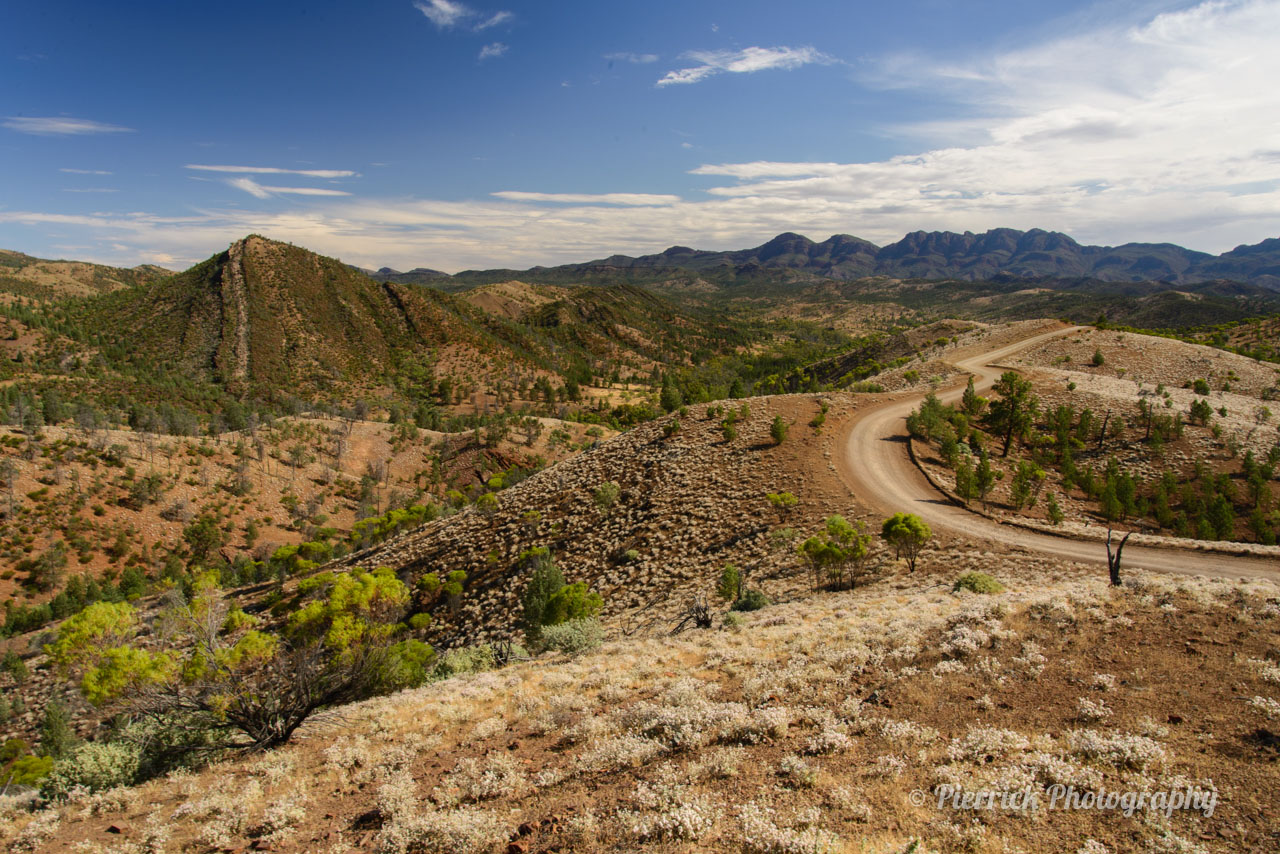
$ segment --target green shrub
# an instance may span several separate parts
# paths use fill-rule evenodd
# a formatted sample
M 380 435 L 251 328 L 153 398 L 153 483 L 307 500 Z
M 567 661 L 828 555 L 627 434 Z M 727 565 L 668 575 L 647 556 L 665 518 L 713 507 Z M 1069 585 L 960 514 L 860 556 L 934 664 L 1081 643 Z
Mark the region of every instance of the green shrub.
M 78 747 L 66 757 L 56 762 L 51 772 L 41 782 L 41 795 L 50 800 L 64 800 L 77 787 L 93 792 L 134 784 L 142 761 L 141 748 L 137 745 L 124 742 L 87 742 Z
M 482 672 L 494 669 L 496 665 L 496 658 L 493 648 L 488 644 L 478 644 L 476 645 L 448 651 L 443 655 L 435 669 L 434 676 L 440 679 L 462 674 Z
M 786 440 L 788 429 L 788 425 L 781 415 L 776 415 L 771 424 L 770 431 L 771 437 L 776 445 L 782 444 Z
M 580 654 L 600 646 L 604 638 L 603 629 L 598 619 L 591 617 L 571 620 L 543 627 L 541 639 L 546 649 L 572 655 Z
M 761 609 L 770 605 L 771 601 L 762 591 L 755 589 L 748 589 L 731 607 L 733 611 L 753 611 Z
M 586 582 L 575 582 L 563 586 L 553 594 L 548 601 L 543 619 L 543 631 L 549 626 L 596 617 L 603 605 L 603 601 L 599 594 L 588 589 Z
M 737 567 L 728 563 L 724 568 L 717 584 L 716 591 L 718 596 L 727 601 L 737 600 L 741 592 L 741 574 Z
M 953 592 L 965 590 L 981 594 L 996 594 L 1002 592 L 1007 588 L 992 576 L 984 572 L 970 571 L 961 575 L 956 581 L 953 587 Z
M 745 622 L 743 618 L 740 614 L 731 611 L 725 614 L 722 621 L 723 626 L 727 629 L 739 629 Z
M 432 666 L 435 660 L 435 652 L 430 645 L 416 639 L 409 639 L 392 645 L 387 649 L 378 681 L 378 690 L 387 692 L 417 687 L 428 681 L 433 674 Z
M 18 758 L 11 763 L 6 770 L 5 777 L 12 775 L 11 784 L 23 786 L 39 786 L 41 781 L 50 773 L 56 763 L 52 757 L 46 757 L 31 755 L 27 755 Z

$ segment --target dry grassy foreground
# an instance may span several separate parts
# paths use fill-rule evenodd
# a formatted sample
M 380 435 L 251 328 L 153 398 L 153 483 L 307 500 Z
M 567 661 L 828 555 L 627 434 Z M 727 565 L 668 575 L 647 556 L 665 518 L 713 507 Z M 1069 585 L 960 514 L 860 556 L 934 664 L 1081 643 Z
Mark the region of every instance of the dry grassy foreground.
M 746 615 L 741 624 L 664 638 L 617 640 L 580 658 L 549 657 L 352 706 L 313 728 L 297 745 L 271 754 L 99 795 L 36 814 L 10 813 L 0 824 L 0 841 L 11 851 L 415 851 L 1082 852 L 1197 852 L 1274 851 L 1280 842 L 1273 816 L 1279 814 L 1280 587 L 1272 583 L 1134 576 L 1120 589 L 1107 588 L 1098 571 L 1033 557 L 956 549 L 911 576 L 900 571 L 855 591 L 815 594 Z M 933 806 L 934 787 L 1044 791 L 1054 783 L 1110 790 L 1200 787 L 1218 793 L 1212 818 L 1188 811 L 1172 813 L 956 811 Z M 988 569 L 1009 587 L 995 596 L 950 592 L 955 574 L 970 568 Z M 910 791 L 931 792 L 925 806 L 912 805 Z

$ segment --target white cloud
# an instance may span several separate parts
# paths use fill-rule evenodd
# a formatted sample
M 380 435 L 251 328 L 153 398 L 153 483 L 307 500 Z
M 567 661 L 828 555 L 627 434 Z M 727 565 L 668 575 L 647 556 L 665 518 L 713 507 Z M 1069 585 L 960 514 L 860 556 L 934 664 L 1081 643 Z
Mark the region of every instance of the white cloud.
M 65 173 L 71 174 L 86 175 L 108 176 L 113 174 L 113 172 L 105 170 L 94 170 L 71 168 L 60 168 L 59 171 Z
M 1274 232 L 1280 220 L 1280 163 L 1265 154 L 1280 148 L 1280 88 L 1280 53 L 1274 49 L 1280 28 L 1280 4 L 1255 0 L 1207 3 L 1150 17 L 1139 25 L 1096 26 L 1030 47 L 964 64 L 891 63 L 883 84 L 938 94 L 967 108 L 959 120 L 897 129 L 942 145 L 882 161 L 841 163 L 739 163 L 701 166 L 694 174 L 732 177 L 738 183 L 708 190 L 717 197 L 780 201 L 809 199 L 839 211 L 874 240 L 882 230 L 987 228 L 1001 225 L 1054 227 L 1096 241 L 1171 239 L 1218 250 Z
M 482 31 L 512 21 L 515 17 L 513 13 L 509 11 L 499 11 L 480 23 L 475 27 L 476 31 Z
M 697 51 L 686 53 L 685 57 L 699 63 L 695 66 L 670 71 L 655 84 L 661 87 L 676 84 L 691 84 L 721 73 L 750 73 L 764 70 L 797 68 L 809 64 L 830 64 L 833 59 L 811 47 L 781 47 L 765 48 L 752 46 L 741 50 Z
M 135 129 L 90 120 L 65 117 L 11 117 L 5 119 L 2 126 L 19 132 L 36 135 L 83 135 L 107 133 L 132 133 Z
M 478 55 L 478 60 L 483 61 L 487 59 L 501 57 L 508 51 L 508 46 L 500 42 L 495 42 L 482 47 Z
M 236 178 L 227 180 L 227 184 L 261 199 L 265 199 L 278 194 L 313 196 L 350 196 L 350 192 L 320 188 L 267 186 L 261 185 L 249 178 Z
M 660 57 L 655 54 L 640 54 L 629 52 L 617 52 L 603 55 L 605 59 L 612 61 L 626 62 L 634 64 L 650 64 L 658 61 Z
M 548 193 L 513 191 L 501 191 L 490 194 L 495 197 L 511 201 L 574 204 L 595 204 L 633 206 L 669 205 L 679 203 L 681 198 L 675 195 L 630 193 L 581 194 L 573 193 Z
M 438 27 L 442 29 L 447 29 L 454 26 L 464 19 L 474 14 L 469 8 L 462 4 L 446 0 L 417 0 L 413 5 Z
M 288 174 L 319 178 L 338 178 L 355 176 L 359 174 L 350 170 L 302 170 L 272 167 L 258 167 L 227 165 L 212 165 L 188 164 L 184 168 L 191 170 L 225 173 L 244 174 Z
M 507 11 L 500 11 L 481 17 L 483 13 L 477 11 L 462 3 L 451 0 L 415 0 L 414 6 L 441 30 L 450 29 L 467 23 L 473 32 L 480 32 L 512 21 L 515 17 L 514 13 Z

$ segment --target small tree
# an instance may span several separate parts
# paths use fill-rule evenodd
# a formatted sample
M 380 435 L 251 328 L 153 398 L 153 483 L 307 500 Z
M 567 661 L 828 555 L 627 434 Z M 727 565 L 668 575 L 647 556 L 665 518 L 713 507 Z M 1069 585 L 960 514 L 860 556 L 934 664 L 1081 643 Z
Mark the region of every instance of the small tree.
M 205 514 L 186 527 L 183 532 L 183 537 L 190 549 L 193 560 L 199 562 L 205 560 L 211 552 L 221 548 L 225 540 L 224 534 L 212 516 Z
M 593 501 L 602 514 L 608 515 L 621 496 L 621 487 L 615 482 L 609 481 L 599 485 L 593 492 Z
M 987 405 L 987 400 L 976 393 L 974 381 L 974 377 L 970 374 L 961 401 L 962 408 L 965 413 L 971 417 L 977 417 Z
M 881 536 L 894 549 L 898 559 L 906 557 L 911 572 L 915 571 L 919 553 L 932 536 L 931 528 L 916 515 L 899 512 L 883 522 Z
M 549 550 L 544 547 L 536 547 L 526 551 L 520 556 L 519 565 L 530 575 L 522 597 L 523 613 L 523 627 L 530 644 L 538 641 L 549 601 L 553 595 L 565 586 L 563 574 L 555 564 Z
M 383 567 L 368 573 L 362 570 L 309 577 L 298 591 L 311 600 L 291 616 L 281 634 L 269 634 L 250 627 L 245 621 L 227 621 L 229 610 L 211 572 L 196 579 L 189 598 L 173 590 L 150 638 L 141 639 L 142 620 L 128 603 L 95 603 L 62 624 L 56 640 L 45 649 L 61 671 L 78 675 L 82 692 L 89 701 L 152 722 L 165 737 L 147 745 L 157 767 L 193 752 L 264 749 L 287 743 L 299 726 L 320 709 L 360 699 L 378 691 L 396 658 L 426 645 L 416 640 L 389 642 L 410 597 L 391 569 Z
M 979 454 L 979 461 L 975 469 L 974 486 L 976 495 L 983 503 L 985 508 L 989 496 L 998 478 L 997 474 L 991 466 L 989 456 L 984 452 Z
M 1106 360 L 1100 348 L 1096 348 L 1091 360 L 1091 364 L 1095 367 L 1100 367 L 1104 365 Z
M 58 759 L 69 754 L 79 740 L 71 728 L 66 710 L 61 703 L 54 699 L 45 706 L 44 714 L 40 728 L 40 736 L 39 749 L 42 756 Z
M 1014 371 L 1006 371 L 992 388 L 1000 397 L 989 404 L 986 417 L 988 423 L 995 432 L 1003 434 L 1002 456 L 1006 456 L 1014 439 L 1021 439 L 1030 432 L 1039 401 L 1032 393 L 1031 383 L 1021 377 Z
M 1065 515 L 1054 493 L 1049 493 L 1046 503 L 1046 508 L 1048 517 L 1051 523 L 1056 526 L 1061 524 L 1065 520 Z
M 780 445 L 786 440 L 788 429 L 788 425 L 781 415 L 776 415 L 771 424 L 770 431 L 770 435 L 776 445 Z
M 849 523 L 844 517 L 837 515 L 824 520 L 824 536 L 813 536 L 805 540 L 797 549 L 800 556 L 809 566 L 815 587 L 819 586 L 824 578 L 834 581 L 837 587 L 843 587 L 844 579 L 847 572 L 852 580 L 856 580 L 869 552 L 870 536 L 866 534 L 860 523 Z
M 716 591 L 718 596 L 725 601 L 733 602 L 740 598 L 742 590 L 742 575 L 738 568 L 731 564 L 727 564 L 724 568 L 717 583 Z
M 767 493 L 766 497 L 773 509 L 778 515 L 780 524 L 784 524 L 798 505 L 798 498 L 793 494 L 785 491 L 778 493 Z
M 498 498 L 493 492 L 487 492 L 480 496 L 475 503 L 475 510 L 488 520 L 491 527 L 495 524 L 500 507 Z

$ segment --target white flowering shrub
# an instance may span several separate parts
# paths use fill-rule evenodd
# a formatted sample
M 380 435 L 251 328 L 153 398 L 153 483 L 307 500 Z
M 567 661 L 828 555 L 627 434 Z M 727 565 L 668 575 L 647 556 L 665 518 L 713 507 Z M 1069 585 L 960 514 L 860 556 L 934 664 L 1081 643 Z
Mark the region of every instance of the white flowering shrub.
M 442 779 L 442 790 L 433 796 L 439 803 L 448 804 L 459 800 L 463 802 L 476 802 L 504 797 L 518 797 L 528 791 L 530 785 L 524 772 L 515 759 L 504 753 L 495 753 L 482 760 L 471 758 L 460 759 L 452 771 Z
M 878 725 L 879 735 L 893 742 L 910 742 L 923 745 L 927 745 L 937 741 L 941 734 L 935 729 L 907 720 L 881 719 Z
M 1094 689 L 1105 692 L 1111 692 L 1115 690 L 1116 684 L 1116 677 L 1111 674 L 1107 674 L 1097 673 L 1089 681 L 1089 686 Z
M 878 757 L 869 771 L 875 776 L 884 777 L 897 777 L 906 771 L 908 764 L 903 756 L 895 754 L 885 754 Z
M 19 832 L 16 837 L 9 842 L 9 850 L 15 854 L 23 852 L 33 852 L 37 850 L 56 833 L 61 823 L 61 818 L 56 810 L 46 810 L 36 814 Z
M 497 816 L 478 809 L 466 807 L 438 810 L 420 801 L 415 782 L 407 770 L 399 770 L 389 775 L 387 782 L 378 789 L 375 802 L 383 822 L 374 842 L 375 850 L 381 854 L 405 854 L 423 851 L 447 851 L 453 854 L 482 854 L 508 841 L 504 824 Z
M 979 727 L 972 729 L 962 737 L 953 739 L 947 749 L 948 757 L 953 761 L 964 761 L 978 763 L 984 763 L 1004 759 L 1013 754 L 1024 752 L 1030 748 L 1030 741 L 1020 733 L 1011 730 L 989 727 Z
M 1280 684 L 1280 666 L 1264 659 L 1248 658 L 1247 663 L 1263 681 L 1275 684 Z
M 796 755 L 787 755 L 781 760 L 778 767 L 778 774 L 786 784 L 794 788 L 812 788 L 817 782 L 817 769 L 810 765 L 802 758 Z
M 835 854 L 841 850 L 841 839 L 834 834 L 816 827 L 816 819 L 807 820 L 797 826 L 780 826 L 775 812 L 767 806 L 751 802 L 742 806 L 738 811 L 740 834 L 739 841 L 743 850 L 755 854 Z
M 1153 739 L 1143 736 L 1128 734 L 1106 734 L 1090 729 L 1070 731 L 1067 735 L 1068 748 L 1074 753 L 1087 759 L 1097 760 L 1119 767 L 1143 771 L 1152 766 L 1163 763 L 1167 757 L 1165 749 Z
M 735 777 L 745 757 L 746 749 L 739 747 L 722 747 L 712 749 L 701 755 L 698 761 L 691 766 L 690 771 L 691 776 L 696 779 L 725 779 Z
M 630 734 L 626 734 L 604 740 L 580 755 L 573 764 L 575 773 L 609 773 L 642 765 L 666 752 L 666 748 L 658 742 Z
M 1257 696 L 1255 696 L 1248 701 L 1249 705 L 1261 712 L 1269 719 L 1275 720 L 1280 718 L 1280 703 L 1273 699 Z
M 1111 717 L 1114 712 L 1101 700 L 1096 701 L 1086 697 L 1081 697 L 1077 699 L 1076 714 L 1079 720 L 1090 723 L 1104 720 Z
M 41 784 L 41 794 L 52 801 L 70 800 L 74 793 L 82 797 L 90 793 L 130 785 L 135 781 L 142 759 L 141 749 L 136 745 L 122 742 L 85 742 L 55 764 L 53 769 Z
M 844 732 L 835 728 L 824 728 L 809 738 L 806 742 L 804 752 L 808 755 L 826 755 L 844 752 L 852 747 L 852 739 Z
M 484 740 L 493 738 L 507 731 L 507 724 L 501 716 L 493 716 L 483 720 L 476 724 L 472 731 L 472 738 L 478 740 Z
M 634 799 L 640 810 L 619 810 L 619 819 L 630 836 L 641 842 L 663 840 L 697 841 L 707 835 L 719 817 L 720 811 L 707 796 L 690 792 L 687 788 L 673 782 L 666 781 L 657 783 L 641 782 L 637 785 Z
M 1026 671 L 1030 679 L 1036 679 L 1042 674 L 1047 663 L 1047 658 L 1043 655 L 1042 648 L 1033 641 L 1024 641 L 1021 646 L 1021 654 L 1011 661 L 1020 668 Z
M 300 799 L 284 799 L 268 806 L 264 812 L 261 822 L 254 830 L 253 835 L 271 844 L 280 843 L 292 836 L 298 827 L 306 818 L 305 803 Z
M 1072 786 L 1079 790 L 1096 790 L 1103 785 L 1103 774 L 1098 769 L 1072 761 L 1056 754 L 1045 752 L 1034 752 L 1024 757 L 1023 761 L 1034 774 L 1037 781 L 1046 786 L 1058 784 L 1066 786 Z

